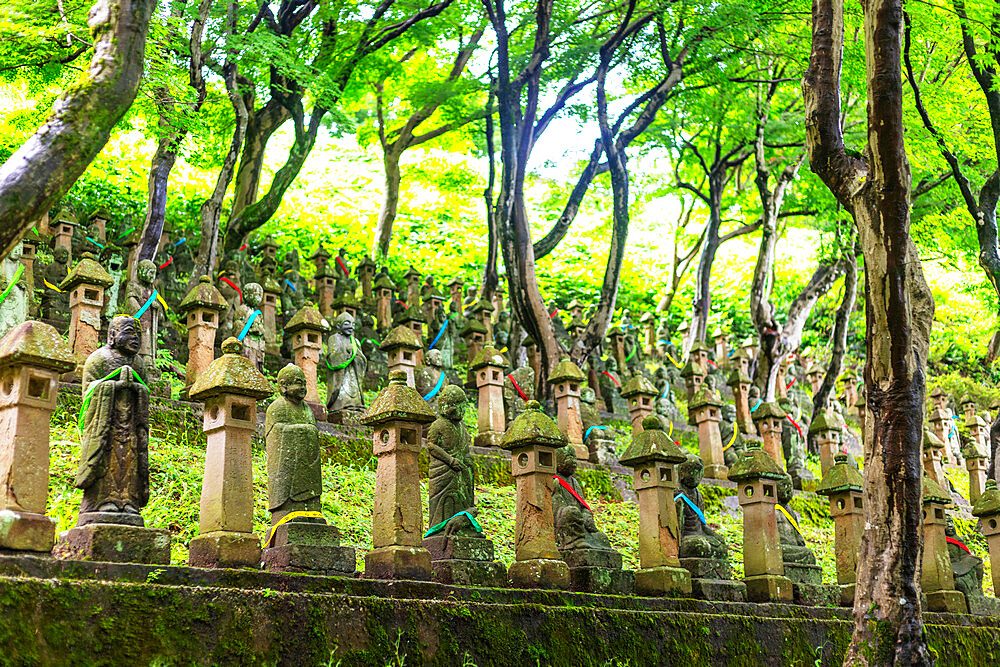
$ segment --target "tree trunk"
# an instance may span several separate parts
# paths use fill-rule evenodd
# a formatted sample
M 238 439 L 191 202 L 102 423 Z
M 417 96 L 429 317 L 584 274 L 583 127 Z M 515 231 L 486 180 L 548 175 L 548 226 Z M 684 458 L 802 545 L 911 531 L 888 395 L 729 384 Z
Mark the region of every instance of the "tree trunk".
M 708 321 L 711 310 L 711 271 L 720 243 L 719 233 L 722 221 L 721 200 L 722 182 L 718 173 L 714 172 L 709 175 L 709 219 L 704 241 L 696 272 L 696 284 L 690 323 L 689 337 L 684 346 L 684 356 L 695 341 L 706 341 Z
M 234 217 L 256 201 L 258 192 L 266 147 L 271 136 L 282 124 L 292 117 L 277 100 L 272 98 L 264 107 L 253 113 L 248 120 L 240 163 L 235 179 L 234 194 L 230 216 Z M 252 104 L 252 97 L 246 101 L 248 109 Z
M 35 220 L 48 211 L 68 191 L 108 141 L 112 129 L 131 106 L 137 92 L 142 72 L 150 14 L 154 5 L 153 0 L 98 0 L 90 11 L 88 25 L 94 40 L 94 55 L 86 72 L 55 101 L 51 114 L 35 134 L 28 138 L 0 167 L 0 255 L 6 256 Z
M 151 160 L 148 181 L 147 206 L 146 215 L 140 238 L 139 248 L 135 256 L 136 262 L 154 258 L 159 244 L 165 219 L 169 176 L 175 164 L 182 135 L 177 132 L 169 132 L 158 140 L 157 147 Z M 160 121 L 161 128 L 167 124 L 162 115 Z M 134 267 L 129 267 L 129 275 L 133 275 Z
M 372 251 L 372 255 L 376 262 L 381 262 L 387 257 L 392 236 L 393 224 L 398 212 L 401 176 L 399 164 L 402 152 L 395 143 L 383 151 L 383 161 L 385 180 L 385 187 L 383 203 L 378 217 Z
M 854 633 L 844 664 L 933 665 L 923 634 L 919 577 L 922 554 L 922 442 L 925 383 L 924 373 L 934 306 L 909 229 L 911 180 L 904 140 L 901 64 L 902 0 L 865 0 L 864 25 L 868 102 L 868 140 L 863 158 L 845 149 L 841 127 L 840 82 L 844 28 L 842 0 L 813 0 L 812 52 L 803 83 L 807 145 L 811 167 L 855 220 L 865 261 L 867 350 L 865 372 L 867 402 L 864 504 L 867 521 L 860 548 L 854 608 Z
M 858 278 L 858 271 L 856 257 L 856 251 L 851 250 L 845 255 L 846 267 L 844 286 L 844 294 L 835 316 L 834 330 L 832 336 L 833 342 L 831 356 L 824 378 L 813 398 L 813 420 L 829 406 L 829 397 L 842 370 L 842 365 L 847 349 L 847 337 L 849 330 L 850 316 L 854 309 L 856 297 Z

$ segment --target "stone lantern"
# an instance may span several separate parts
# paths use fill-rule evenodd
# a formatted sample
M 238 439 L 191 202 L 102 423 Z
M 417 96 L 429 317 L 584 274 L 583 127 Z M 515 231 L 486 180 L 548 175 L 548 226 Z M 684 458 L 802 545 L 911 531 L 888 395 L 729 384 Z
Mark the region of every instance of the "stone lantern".
M 948 493 L 925 473 L 923 480 L 923 508 L 924 544 L 921 575 L 921 588 L 927 600 L 927 610 L 932 611 L 958 613 L 968 613 L 968 606 L 964 594 L 955 589 L 954 576 L 948 551 L 945 531 L 946 527 L 946 518 L 945 509 L 951 502 Z
M 715 357 L 718 364 L 723 365 L 727 363 L 728 359 L 728 344 L 726 336 L 721 326 L 717 326 L 712 335 Z
M 417 363 L 422 365 L 423 361 L 424 327 L 425 321 L 418 306 L 414 305 L 410 305 L 402 314 L 397 323 L 410 329 L 420 344 L 416 354 Z M 416 304 L 416 302 L 411 303 Z
M 692 590 L 690 572 L 681 566 L 678 556 L 679 544 L 679 531 L 674 492 L 677 487 L 677 465 L 686 460 L 686 455 L 663 430 L 658 417 L 651 415 L 644 418 L 640 431 L 634 435 L 631 443 L 621 458 L 619 463 L 633 468 L 633 484 L 638 497 L 639 513 L 639 548 L 640 568 L 635 575 L 635 590 L 641 595 L 690 595 Z
M 580 317 L 574 316 L 567 327 L 567 332 L 573 340 L 578 340 L 586 328 L 586 324 Z
M 380 349 L 386 353 L 388 361 L 388 369 L 390 373 L 398 371 L 404 373 L 406 385 L 415 388 L 414 372 L 417 362 L 417 356 L 420 349 L 420 342 L 409 328 L 401 325 L 393 328 L 380 345 Z
M 361 309 L 362 305 L 354 294 L 348 290 L 333 300 L 331 306 L 331 311 L 334 318 L 344 313 L 348 313 L 355 321 L 358 317 L 358 313 Z
M 219 326 L 221 313 L 229 307 L 222 294 L 212 283 L 211 276 L 201 275 L 198 283 L 184 298 L 176 310 L 185 317 L 188 334 L 188 361 L 186 371 L 186 388 L 189 390 L 201 373 L 207 370 L 214 358 L 216 332 Z
M 505 290 L 503 284 L 497 286 L 494 291 L 492 303 L 493 308 L 492 312 L 498 316 L 504 309 L 504 302 Z
M 783 423 L 786 419 L 787 415 L 777 402 L 762 402 L 752 416 L 756 429 L 761 438 L 763 451 L 770 456 L 778 468 L 782 468 L 783 457 L 782 442 L 782 433 Z
M 651 312 L 645 312 L 639 319 L 639 323 L 642 325 L 646 340 L 645 342 L 644 349 L 647 354 L 654 354 L 656 351 L 656 318 Z
M 73 232 L 77 222 L 75 217 L 69 210 L 64 208 L 59 213 L 51 226 L 51 230 L 55 241 L 55 247 L 64 247 L 70 254 L 70 261 L 72 261 L 72 242 Z
M 522 343 L 525 349 L 526 358 L 529 366 L 532 368 L 535 378 L 540 378 L 541 374 L 541 361 L 538 352 L 538 347 L 534 339 L 529 336 L 526 336 Z
M 698 340 L 694 342 L 689 351 L 689 361 L 696 361 L 703 366 L 707 370 L 709 359 L 709 349 L 703 341 Z
M 940 486 L 946 484 L 943 468 L 943 457 L 944 445 L 940 438 L 929 429 L 925 429 L 924 432 L 922 449 L 923 453 L 923 467 L 924 471 L 934 483 Z
M 974 399 L 970 396 L 967 396 L 961 400 L 960 406 L 963 412 L 966 423 L 972 420 L 976 415 L 976 404 Z
M 481 298 L 472 309 L 472 315 L 471 319 L 477 319 L 483 326 L 485 330 L 485 337 L 487 341 L 493 341 L 492 315 L 494 308 L 490 302 Z
M 961 451 L 969 476 L 969 501 L 974 504 L 985 490 L 986 477 L 988 466 L 988 454 L 980 439 L 980 431 L 986 431 L 986 423 L 979 417 L 974 415 L 971 421 L 969 441 L 963 447 Z
M 110 214 L 104 206 L 98 206 L 90 215 L 90 222 L 97 230 L 97 240 L 101 242 L 105 241 L 107 237 L 107 223 L 110 219 Z
M 277 262 L 277 253 L 280 246 L 277 243 L 272 236 L 268 235 L 263 242 L 262 249 L 263 258 L 271 262 Z
M 507 571 L 512 583 L 517 588 L 545 588 L 568 589 L 570 585 L 569 567 L 561 558 L 555 539 L 552 495 L 556 465 L 556 450 L 566 445 L 566 439 L 554 421 L 541 412 L 540 404 L 533 400 L 526 403 L 524 411 L 512 423 L 500 442 L 500 446 L 511 451 L 511 468 L 516 488 L 515 561 Z
M 278 347 L 278 342 L 277 308 L 280 301 L 281 287 L 272 275 L 266 275 L 262 283 L 263 297 L 260 307 L 265 336 L 266 351 L 276 356 L 280 353 Z
M 308 258 L 315 263 L 316 269 L 314 276 L 315 290 L 319 311 L 325 317 L 333 317 L 333 310 L 334 290 L 337 276 L 334 269 L 329 266 L 329 260 L 331 255 L 321 244 L 316 251 Z
M 429 580 L 432 576 L 431 554 L 423 545 L 423 521 L 418 460 L 421 449 L 423 427 L 437 417 L 416 390 L 406 385 L 405 372 L 392 371 L 386 388 L 381 390 L 361 420 L 362 424 L 373 427 L 373 452 L 377 459 L 373 516 L 372 550 L 365 555 L 365 577 L 377 579 L 404 579 Z
M 55 542 L 55 520 L 45 515 L 49 482 L 49 431 L 50 416 L 55 409 L 60 374 L 73 370 L 76 365 L 75 355 L 52 326 L 36 321 L 27 321 L 12 328 L 0 341 L 0 431 L 5 435 L 0 441 L 0 550 L 49 553 Z
M 793 584 L 784 574 L 783 554 L 775 515 L 777 500 L 777 483 L 785 474 L 768 454 L 752 442 L 729 471 L 728 479 L 737 484 L 739 502 L 743 510 L 743 537 L 744 581 L 747 587 L 748 600 L 755 602 L 791 601 L 793 597 Z
M 574 449 L 577 460 L 589 460 L 589 450 L 583 442 L 583 432 L 580 399 L 583 386 L 586 381 L 586 377 L 579 367 L 566 356 L 557 363 L 548 377 L 547 381 L 553 389 L 553 396 L 556 408 L 558 423 L 560 429 Z
M 865 446 L 866 436 L 867 408 L 865 392 L 860 392 L 855 406 L 859 422 L 860 436 L 863 448 Z
M 653 413 L 655 400 L 659 394 L 655 386 L 643 375 L 639 374 L 633 376 L 622 386 L 621 395 L 628 401 L 628 413 L 632 428 L 632 439 L 642 432 L 644 418 Z
M 207 436 L 207 444 L 199 516 L 199 535 L 190 541 L 190 565 L 197 567 L 257 567 L 261 560 L 260 538 L 253 533 L 254 498 L 251 439 L 257 426 L 257 401 L 272 396 L 274 389 L 248 358 L 242 355 L 243 344 L 235 338 L 228 338 L 222 345 L 222 355 L 200 374 L 189 391 L 190 399 L 204 402 L 203 429 Z
M 788 384 L 785 379 L 787 376 L 790 365 L 789 359 L 787 356 L 778 363 L 778 372 L 775 381 L 774 391 L 777 398 L 787 398 Z
M 22 249 L 21 262 L 24 266 L 24 275 L 27 285 L 27 294 L 34 295 L 35 285 L 35 275 L 34 262 L 36 258 L 36 251 L 41 242 L 38 232 L 35 228 L 31 228 L 25 235 L 22 241 Z M 36 306 L 33 296 L 29 296 L 29 316 L 35 312 Z
M 729 359 L 730 365 L 734 368 L 739 368 L 743 373 L 749 377 L 749 370 L 750 358 L 743 347 L 738 347 Z
M 426 322 L 432 322 L 438 310 L 442 308 L 444 302 L 446 297 L 438 293 L 436 290 L 432 289 L 422 303 L 422 314 Z M 437 332 L 429 332 L 429 335 L 433 335 Z
M 376 271 L 376 265 L 369 255 L 365 254 L 354 270 L 359 279 L 362 289 L 362 299 L 365 304 L 372 304 L 374 300 L 373 285 L 373 281 Z
M 377 327 L 380 332 L 389 329 L 392 325 L 392 310 L 393 294 L 395 290 L 395 286 L 389 276 L 383 272 L 377 276 L 374 287 L 376 303 L 376 311 Z
M 950 461 L 952 453 L 949 448 L 950 437 L 949 437 L 953 424 L 951 417 L 951 411 L 938 408 L 933 411 L 928 418 L 928 422 L 931 430 L 934 434 L 941 444 L 941 454 L 942 464 Z
M 408 306 L 414 306 L 419 303 L 421 274 L 410 264 L 409 270 L 404 274 L 403 279 L 406 285 L 407 295 L 406 302 Z
M 857 396 L 857 378 L 853 371 L 848 370 L 840 378 L 843 387 L 844 405 L 845 409 L 850 409 L 856 404 Z
M 689 360 L 680 371 L 680 377 L 684 380 L 685 384 L 687 399 L 689 404 L 694 395 L 700 388 L 702 383 L 707 375 L 707 370 L 704 365 L 699 362 L 693 360 Z M 693 425 L 690 412 L 689 409 L 689 424 Z
M 475 383 L 478 390 L 478 433 L 475 438 L 475 445 L 482 447 L 496 446 L 503 435 L 506 425 L 503 399 L 504 375 L 503 371 L 507 364 L 505 359 L 493 346 L 487 344 L 470 363 L 469 370 L 475 377 Z
M 701 389 L 695 394 L 689 406 L 689 412 L 693 417 L 698 428 L 699 454 L 704 464 L 704 476 L 713 479 L 727 479 L 728 469 L 724 461 L 719 423 L 721 419 L 721 410 L 722 402 L 719 396 L 707 385 L 703 385 Z
M 985 490 L 974 504 L 972 511 L 972 515 L 979 518 L 982 534 L 986 537 L 989 550 L 991 572 L 997 572 L 998 576 L 993 577 L 994 596 L 1000 597 L 1000 493 L 994 480 L 986 480 Z
M 463 309 L 462 296 L 464 285 L 463 279 L 459 276 L 454 278 L 447 284 L 450 292 L 450 299 L 456 313 L 462 313 Z
M 860 472 L 853 466 L 849 464 L 847 455 L 837 453 L 831 468 L 825 472 L 815 493 L 829 497 L 830 512 L 834 522 L 835 553 L 837 580 L 840 591 L 840 606 L 853 606 L 860 543 L 865 523 L 862 499 L 864 481 Z
M 72 348 L 81 367 L 89 355 L 100 346 L 101 316 L 104 304 L 104 290 L 114 284 L 113 279 L 90 253 L 83 253 L 82 259 L 77 263 L 59 286 L 63 291 L 69 292 L 69 305 L 71 312 L 71 319 L 69 331 L 69 344 Z
M 825 478 L 829 470 L 834 466 L 835 458 L 842 446 L 841 438 L 842 434 L 842 425 L 825 409 L 813 420 L 809 427 L 809 433 L 814 436 L 820 452 L 821 474 Z
M 626 368 L 625 335 L 620 326 L 615 326 L 610 329 L 607 334 L 610 343 L 611 353 L 616 362 L 619 373 L 624 374 Z
M 485 344 L 487 339 L 485 326 L 478 320 L 470 317 L 466 320 L 465 324 L 458 334 L 465 340 L 467 355 L 467 359 L 470 363 L 479 353 Z
M 285 336 L 291 340 L 289 346 L 292 350 L 295 365 L 302 369 L 306 378 L 307 391 L 305 399 L 319 420 L 323 417 L 325 407 L 321 405 L 317 385 L 317 370 L 322 350 L 323 335 L 330 329 L 327 321 L 313 305 L 307 304 L 294 314 L 285 326 Z
M 812 392 L 815 397 L 823 381 L 825 374 L 825 370 L 819 363 L 813 363 L 808 368 L 806 372 L 806 377 L 811 387 Z
M 736 415 L 736 423 L 741 433 L 751 435 L 756 433 L 749 404 L 749 388 L 752 380 L 738 363 L 731 363 L 732 367 L 728 375 L 727 385 L 731 388 L 734 399 Z

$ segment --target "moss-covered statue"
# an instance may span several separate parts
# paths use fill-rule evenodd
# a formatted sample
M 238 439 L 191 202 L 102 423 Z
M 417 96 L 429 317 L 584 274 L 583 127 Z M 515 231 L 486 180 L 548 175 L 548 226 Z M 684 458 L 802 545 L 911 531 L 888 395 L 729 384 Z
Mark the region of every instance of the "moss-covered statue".
M 448 383 L 447 375 L 442 366 L 442 355 L 440 350 L 431 349 L 424 356 L 424 364 L 416 368 L 414 372 L 414 382 L 415 388 L 425 399 L 432 409 L 439 410 L 439 403 L 443 390 Z
M 349 312 L 343 312 L 332 323 L 332 332 L 328 338 L 327 344 L 328 348 L 325 359 L 327 371 L 327 401 L 326 405 L 328 413 L 341 415 L 345 412 L 361 414 L 364 410 L 363 384 L 367 365 L 367 361 L 359 343 L 354 335 L 355 320 Z
M 585 499 L 582 485 L 575 476 L 577 461 L 574 448 L 570 445 L 557 450 L 557 476 L 553 490 L 553 512 L 557 545 L 560 551 L 583 549 L 614 551 L 607 535 L 597 529 L 592 511 Z
M 601 395 L 604 399 L 607 411 L 611 412 L 617 415 L 627 415 L 628 411 L 627 401 L 621 395 L 622 380 L 618 373 L 618 364 L 614 357 L 609 354 L 607 359 L 603 361 L 604 368 L 598 371 L 598 380 Z
M 77 526 L 92 523 L 113 523 L 144 526 L 140 512 L 149 500 L 148 452 L 149 430 L 149 391 L 146 385 L 146 369 L 140 353 L 143 335 L 143 325 L 132 316 L 118 315 L 109 322 L 106 344 L 90 354 L 84 366 L 82 378 L 83 405 L 81 409 L 81 457 L 74 485 L 84 491 Z
M 259 307 L 263 297 L 263 287 L 257 283 L 249 283 L 243 287 L 243 304 L 238 304 L 233 323 L 233 332 L 237 337 L 242 336 L 244 354 L 258 370 L 263 371 L 264 365 L 265 343 L 265 333 L 263 317 Z
M 0 262 L 0 294 L 2 298 L 0 302 L 0 338 L 8 332 L 28 319 L 28 305 L 32 296 L 28 290 L 28 280 L 21 258 L 23 251 L 23 245 L 20 241 L 14 245 L 9 255 Z
M 805 465 L 806 443 L 805 435 L 808 431 L 808 418 L 790 398 L 779 398 L 778 403 L 790 418 L 782 421 L 782 449 L 786 464 L 786 469 L 792 479 L 793 487 L 797 489 L 802 489 L 802 481 L 807 480 L 815 480 L 814 476 Z
M 687 453 L 687 460 L 678 466 L 678 475 L 679 487 L 675 496 L 676 508 L 680 530 L 679 555 L 680 559 L 701 559 L 695 562 L 681 561 L 691 570 L 694 577 L 714 579 L 730 579 L 730 565 L 728 557 L 728 548 L 724 540 L 707 524 L 704 500 L 699 488 L 704 472 L 704 464 L 700 457 L 692 453 Z
M 815 566 L 816 562 L 815 556 L 807 546 L 805 540 L 798 527 L 799 517 L 797 513 L 788 506 L 793 496 L 792 477 L 786 474 L 777 483 L 777 499 L 776 516 L 778 531 L 782 547 L 783 561 L 788 564 Z
M 268 504 L 272 526 L 290 512 L 303 511 L 318 512 L 321 508 L 322 476 L 318 432 L 313 412 L 305 402 L 306 380 L 303 370 L 289 363 L 277 375 L 279 395 L 267 408 L 265 419 L 265 435 L 267 463 Z
M 283 316 L 286 321 L 303 307 L 307 298 L 306 285 L 299 272 L 300 262 L 297 249 L 293 248 L 287 252 L 283 260 L 281 273 L 278 277 L 282 290 L 281 295 L 281 308 Z
M 56 324 L 61 331 L 69 321 L 69 292 L 59 289 L 60 283 L 68 276 L 70 251 L 63 246 L 57 246 L 52 252 L 52 261 L 45 267 L 41 281 L 36 281 L 37 286 L 45 288 L 41 299 L 41 315 L 43 319 Z
M 163 309 L 159 300 L 155 297 L 156 291 L 153 285 L 156 278 L 157 267 L 152 260 L 140 260 L 136 270 L 137 279 L 129 283 L 126 295 L 125 308 L 127 313 L 134 316 L 143 311 L 139 318 L 143 333 L 139 354 L 150 380 L 158 380 L 160 376 L 155 364 L 160 321 L 163 315 Z
M 946 521 L 945 534 L 948 539 L 947 547 L 953 573 L 955 589 L 963 593 L 968 597 L 973 596 L 984 597 L 982 585 L 984 574 L 983 560 L 970 552 L 964 542 L 958 538 L 952 517 L 946 515 Z
M 439 401 L 439 417 L 430 425 L 426 441 L 429 457 L 428 482 L 429 504 L 429 526 L 433 527 L 447 521 L 444 531 L 445 535 L 460 534 L 471 536 L 482 536 L 475 529 L 468 517 L 460 512 L 468 512 L 475 516 L 475 490 L 474 485 L 475 467 L 470 448 L 471 439 L 463 420 L 467 402 L 465 392 L 457 385 L 448 385 L 441 390 Z
M 505 377 L 503 390 L 505 417 L 508 426 L 524 411 L 526 403 L 535 398 L 535 374 L 533 369 L 530 365 L 524 364 L 515 369 Z

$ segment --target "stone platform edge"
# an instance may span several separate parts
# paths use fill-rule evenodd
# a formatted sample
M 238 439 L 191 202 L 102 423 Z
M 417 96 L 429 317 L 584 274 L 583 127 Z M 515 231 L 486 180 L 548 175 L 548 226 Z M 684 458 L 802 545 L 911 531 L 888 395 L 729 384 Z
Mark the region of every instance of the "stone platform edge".
M 851 636 L 850 612 L 846 609 L 590 595 L 578 593 L 452 587 L 428 582 L 397 582 L 268 573 L 252 570 L 208 570 L 189 567 L 73 562 L 26 556 L 0 555 L 0 644 L 6 664 L 328 664 L 358 665 L 413 664 L 450 665 L 602 665 L 608 663 L 638 665 L 734 665 L 839 664 Z M 927 637 L 940 665 L 989 664 L 995 656 L 1000 619 L 925 613 Z

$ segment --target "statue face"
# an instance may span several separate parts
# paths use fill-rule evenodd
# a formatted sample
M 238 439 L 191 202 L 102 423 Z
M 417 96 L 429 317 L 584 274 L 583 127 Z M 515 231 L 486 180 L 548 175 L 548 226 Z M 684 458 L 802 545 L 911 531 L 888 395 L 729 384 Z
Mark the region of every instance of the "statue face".
M 565 478 L 573 475 L 577 468 L 577 462 L 575 452 L 572 446 L 567 446 L 559 449 L 557 453 L 557 471 L 559 475 Z
M 133 356 L 137 354 L 141 346 L 141 330 L 139 322 L 133 318 L 124 316 L 114 318 L 109 332 L 109 336 L 111 347 L 116 350 L 127 356 Z
M 441 415 L 447 419 L 454 421 L 461 421 L 464 417 L 466 406 L 466 401 L 464 393 L 460 388 L 453 385 L 449 385 L 442 394 L 439 400 L 439 407 Z M 453 386 L 456 391 L 450 391 Z
M 355 331 L 355 323 L 354 318 L 347 313 L 345 313 L 337 317 L 337 328 L 340 333 L 346 336 L 353 336 Z
M 252 309 L 257 307 L 261 301 L 263 296 L 263 288 L 257 283 L 250 283 L 243 287 L 243 296 L 245 304 Z
M 616 361 L 614 357 L 610 357 L 606 360 L 605 365 L 607 370 L 612 372 L 617 371 L 617 365 Z
M 22 256 L 23 252 L 23 244 L 19 242 L 14 247 L 11 251 L 9 258 L 13 261 L 19 261 Z
M 69 259 L 69 253 L 68 249 L 63 246 L 59 246 L 54 250 L 53 255 L 54 261 L 58 263 L 63 264 L 67 263 Z
M 298 373 L 291 373 L 284 377 L 279 382 L 279 390 L 282 396 L 288 400 L 297 403 L 303 401 L 306 395 L 306 382 L 304 374 L 300 372 Z
M 678 466 L 678 471 L 679 479 L 682 485 L 689 488 L 697 487 L 703 479 L 704 466 L 700 458 L 691 454 L 686 461 Z
M 440 350 L 434 349 L 428 352 L 425 356 L 426 361 L 428 365 L 436 368 L 440 368 L 443 362 L 442 357 Z
M 141 260 L 137 268 L 137 275 L 139 280 L 146 285 L 152 284 L 156 276 L 157 266 L 150 260 Z
M 791 500 L 793 493 L 793 486 L 791 477 L 786 474 L 777 481 L 777 491 L 778 503 L 785 504 Z

